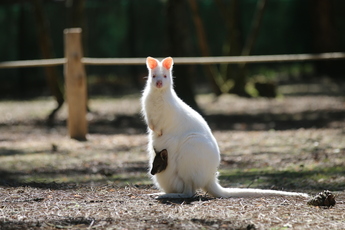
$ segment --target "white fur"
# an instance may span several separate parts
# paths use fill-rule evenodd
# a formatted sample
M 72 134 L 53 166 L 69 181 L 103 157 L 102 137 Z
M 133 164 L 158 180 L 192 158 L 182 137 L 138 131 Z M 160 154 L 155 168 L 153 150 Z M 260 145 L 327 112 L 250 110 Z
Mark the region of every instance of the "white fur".
M 166 148 L 168 152 L 168 166 L 164 171 L 151 177 L 158 188 L 166 192 L 159 198 L 185 198 L 192 197 L 199 187 L 215 197 L 253 197 L 273 195 L 299 196 L 308 197 L 308 194 L 272 190 L 229 188 L 224 188 L 219 185 L 217 178 L 217 171 L 220 161 L 220 152 L 216 141 L 208 125 L 202 116 L 182 101 L 176 94 L 173 88 L 172 67 L 169 70 L 162 66 L 165 59 L 161 62 L 157 60 L 158 66 L 151 70 L 148 63 L 147 65 L 149 72 L 147 83 L 141 99 L 143 115 L 148 126 L 148 150 L 151 167 L 155 154 L 153 147 L 158 151 Z M 160 80 L 163 82 L 163 87 L 157 89 L 156 82 Z M 151 77 L 155 74 L 155 78 Z

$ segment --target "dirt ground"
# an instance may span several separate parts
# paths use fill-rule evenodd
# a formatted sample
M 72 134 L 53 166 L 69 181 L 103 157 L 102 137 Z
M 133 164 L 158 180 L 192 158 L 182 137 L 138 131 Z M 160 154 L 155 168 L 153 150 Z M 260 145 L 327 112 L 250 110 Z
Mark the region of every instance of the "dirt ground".
M 93 98 L 89 104 L 92 112 L 88 114 L 89 132 L 85 143 L 68 138 L 66 127 L 66 107 L 59 113 L 54 127 L 47 127 L 44 120 L 55 105 L 50 97 L 29 101 L 0 101 L 0 229 L 200 229 L 345 229 L 345 105 L 343 95 L 300 95 L 296 94 L 275 99 L 247 99 L 225 94 L 216 100 L 209 95 L 200 95 L 198 100 L 218 142 L 222 155 L 219 180 L 222 185 L 228 187 L 238 187 L 265 188 L 308 193 L 313 196 L 326 189 L 336 194 L 336 205 L 330 208 L 307 205 L 307 199 L 286 197 L 214 199 L 200 190 L 194 199 L 178 200 L 155 200 L 151 194 L 157 192 L 147 173 L 147 164 L 145 127 L 140 116 L 139 94 L 118 98 Z

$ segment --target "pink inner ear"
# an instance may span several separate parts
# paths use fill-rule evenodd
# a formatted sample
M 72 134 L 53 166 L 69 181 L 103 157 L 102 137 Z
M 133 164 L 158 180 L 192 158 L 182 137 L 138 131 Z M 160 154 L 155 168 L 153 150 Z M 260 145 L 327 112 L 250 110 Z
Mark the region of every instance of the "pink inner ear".
M 150 69 L 152 69 L 156 68 L 158 64 L 157 62 L 158 61 L 153 58 L 149 57 L 147 57 L 147 64 Z
M 169 58 L 164 59 L 162 64 L 163 64 L 164 67 L 168 70 L 172 67 L 173 63 L 173 59 L 171 57 L 167 57 Z

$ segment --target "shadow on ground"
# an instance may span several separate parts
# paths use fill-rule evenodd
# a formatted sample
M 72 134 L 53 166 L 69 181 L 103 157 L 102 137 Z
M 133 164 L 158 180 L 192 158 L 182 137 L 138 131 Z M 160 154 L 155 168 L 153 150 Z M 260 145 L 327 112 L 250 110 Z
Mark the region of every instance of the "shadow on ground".
M 335 182 L 333 179 L 339 178 L 343 175 L 345 175 L 345 169 L 341 167 L 323 167 L 325 168 L 311 170 L 289 171 L 257 172 L 243 172 L 239 170 L 230 174 L 224 173 L 220 175 L 219 179 L 224 185 L 229 184 L 237 183 L 246 184 L 248 188 L 253 187 L 252 183 L 258 183 L 261 188 L 268 189 L 272 189 L 297 191 L 325 190 L 323 189 L 337 191 L 343 190 L 344 186 L 343 179 L 339 182 Z M 331 178 L 328 180 L 323 180 L 318 178 Z
M 135 184 L 139 186 L 151 184 L 147 171 L 147 163 L 143 161 L 125 163 L 121 167 L 114 167 L 110 165 L 103 164 L 99 164 L 90 168 L 83 167 L 77 168 L 60 169 L 56 170 L 47 168 L 36 168 L 29 172 L 25 171 L 10 171 L 0 170 L 0 186 L 11 187 L 18 187 L 27 186 L 36 188 L 60 190 L 70 189 L 74 189 L 79 186 L 113 184 L 120 186 L 125 186 L 129 184 Z M 287 170 L 283 171 L 260 171 L 260 169 L 255 169 L 252 171 L 243 171 L 239 169 L 225 169 L 222 166 L 222 172 L 219 178 L 222 185 L 229 187 L 237 187 L 236 184 L 242 184 L 242 186 L 253 187 L 253 182 L 255 187 L 264 188 L 302 191 L 327 189 L 335 191 L 343 189 L 343 181 L 337 182 L 333 180 L 340 177 L 345 174 L 345 168 L 333 166 L 331 167 L 325 167 L 312 170 L 309 169 L 296 171 L 291 171 Z M 67 182 L 56 182 L 53 178 L 67 178 Z M 78 184 L 76 178 L 83 178 Z M 318 178 L 331 178 L 328 180 L 321 180 Z M 41 178 L 36 181 L 29 178 Z
M 317 111 L 319 112 L 309 111 L 291 114 L 285 113 L 276 114 L 268 113 L 246 114 L 218 114 L 204 115 L 204 117 L 213 131 L 220 130 L 239 130 L 248 131 L 261 130 L 259 131 L 272 129 L 279 130 L 288 130 L 304 128 L 306 129 L 311 128 L 335 128 L 344 127 L 345 121 L 345 107 L 343 111 Z M 100 119 L 94 121 L 90 123 L 90 133 L 126 133 L 130 134 L 137 133 L 146 133 L 146 126 L 139 115 L 132 116 L 126 115 L 116 115 L 113 121 L 109 121 Z
M 147 162 L 141 161 L 136 162 L 124 162 L 121 167 L 101 163 L 95 164 L 91 167 L 85 167 L 61 169 L 53 169 L 44 167 L 42 168 L 35 168 L 29 171 L 12 171 L 0 170 L 0 186 L 17 187 L 27 186 L 31 187 L 47 189 L 74 189 L 80 185 L 87 185 L 89 184 L 98 185 L 110 183 L 115 183 L 124 186 L 128 184 L 147 184 L 149 177 L 147 174 Z M 58 182 L 60 177 L 72 182 Z

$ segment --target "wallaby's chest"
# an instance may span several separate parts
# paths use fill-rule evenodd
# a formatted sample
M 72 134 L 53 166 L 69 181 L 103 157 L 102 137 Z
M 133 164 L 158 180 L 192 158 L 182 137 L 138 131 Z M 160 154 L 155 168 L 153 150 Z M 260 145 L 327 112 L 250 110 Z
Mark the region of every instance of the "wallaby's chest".
M 146 112 L 149 119 L 150 120 L 154 122 L 163 122 L 168 124 L 172 117 L 174 117 L 175 113 L 172 103 L 168 100 L 163 97 L 162 96 L 153 94 L 154 95 L 150 95 L 147 99 L 146 108 Z

